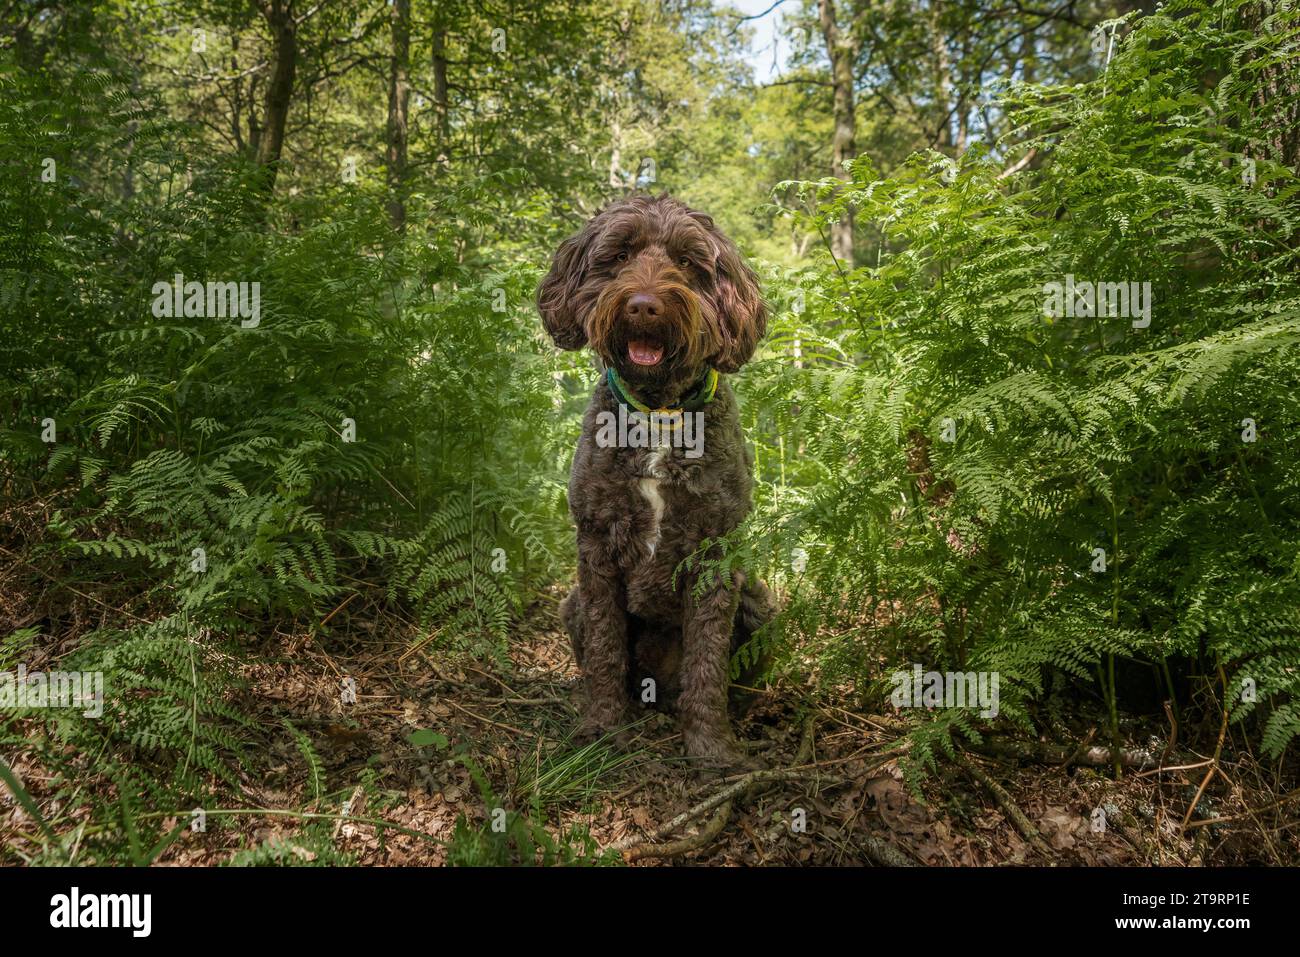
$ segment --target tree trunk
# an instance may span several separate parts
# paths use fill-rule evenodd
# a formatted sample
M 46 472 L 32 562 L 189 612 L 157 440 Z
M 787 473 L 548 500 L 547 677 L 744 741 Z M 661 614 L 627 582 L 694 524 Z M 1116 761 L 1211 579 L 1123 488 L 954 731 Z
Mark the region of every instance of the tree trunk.
M 943 27 L 937 6 L 932 4 L 930 14 L 930 35 L 933 76 L 933 93 L 936 112 L 935 136 L 932 145 L 946 154 L 952 154 L 954 143 L 952 124 L 951 85 L 951 67 Z
M 437 143 L 436 158 L 439 164 L 447 166 L 450 162 L 449 122 L 448 64 L 446 54 L 446 29 L 440 14 L 433 35 L 433 51 L 434 97 L 437 116 Z
M 409 80 L 410 0 L 393 0 L 391 16 L 392 42 L 388 108 L 386 164 L 388 187 L 390 191 L 389 216 L 392 227 L 399 232 L 405 230 L 406 212 L 404 202 L 404 187 L 407 165 Z
M 838 25 L 834 0 L 818 0 L 819 19 L 830 63 L 833 97 L 832 174 L 846 182 L 851 177 L 843 164 L 855 156 L 855 134 L 854 63 L 856 59 L 856 44 L 852 34 L 846 37 Z M 831 225 L 831 250 L 836 259 L 850 268 L 853 263 L 853 216 L 847 211 L 838 222 Z
M 292 99 L 298 54 L 297 37 L 297 25 L 293 18 L 290 4 L 272 0 L 271 6 L 262 8 L 264 17 L 271 29 L 273 41 L 273 59 L 269 85 L 266 94 L 256 160 L 263 171 L 262 188 L 268 196 L 273 192 L 282 153 L 289 109 Z

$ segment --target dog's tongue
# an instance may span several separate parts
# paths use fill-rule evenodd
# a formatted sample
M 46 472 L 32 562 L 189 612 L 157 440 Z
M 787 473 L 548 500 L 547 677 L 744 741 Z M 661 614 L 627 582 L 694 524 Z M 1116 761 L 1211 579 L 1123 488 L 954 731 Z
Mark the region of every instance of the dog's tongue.
M 628 355 L 632 362 L 644 366 L 655 366 L 663 359 L 663 346 L 656 342 L 644 340 L 634 340 L 628 343 Z

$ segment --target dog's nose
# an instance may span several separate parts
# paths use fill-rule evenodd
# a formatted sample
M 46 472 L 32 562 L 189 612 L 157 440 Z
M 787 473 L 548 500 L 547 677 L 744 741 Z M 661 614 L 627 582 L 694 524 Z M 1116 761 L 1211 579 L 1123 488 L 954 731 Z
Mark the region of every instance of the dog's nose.
M 625 306 L 625 317 L 630 320 L 642 320 L 658 318 L 663 310 L 663 304 L 660 298 L 650 293 L 636 293 L 629 298 Z

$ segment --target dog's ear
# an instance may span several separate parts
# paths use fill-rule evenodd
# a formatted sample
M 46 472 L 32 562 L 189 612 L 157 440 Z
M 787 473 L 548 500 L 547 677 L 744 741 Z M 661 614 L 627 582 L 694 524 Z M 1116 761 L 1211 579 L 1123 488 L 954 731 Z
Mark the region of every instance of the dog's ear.
M 555 253 L 549 272 L 538 288 L 537 305 L 545 328 L 557 346 L 562 349 L 573 350 L 582 348 L 587 342 L 586 330 L 577 310 L 579 292 L 587 269 L 587 252 L 595 232 L 590 222 L 581 231 L 563 241 Z
M 760 292 L 756 275 L 744 261 L 730 239 L 715 229 L 711 231 L 717 248 L 715 307 L 719 325 L 718 336 L 720 347 L 709 363 L 720 372 L 734 373 L 750 359 L 760 339 L 766 334 L 767 308 Z

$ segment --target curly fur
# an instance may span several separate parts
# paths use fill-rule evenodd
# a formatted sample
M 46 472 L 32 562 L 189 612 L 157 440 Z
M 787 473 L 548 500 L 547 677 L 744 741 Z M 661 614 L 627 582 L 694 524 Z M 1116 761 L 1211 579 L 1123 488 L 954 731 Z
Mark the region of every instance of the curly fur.
M 735 397 L 723 377 L 712 402 L 703 408 L 703 455 L 691 459 L 679 447 L 603 447 L 595 440 L 599 413 L 618 413 L 618 401 L 602 377 L 587 410 L 571 471 L 568 502 L 578 531 L 578 585 L 562 604 L 562 617 L 586 684 L 585 724 L 588 730 L 613 730 L 628 722 L 645 678 L 654 678 L 658 705 L 676 709 L 689 755 L 715 765 L 744 764 L 727 716 L 728 666 L 731 652 L 774 614 L 774 600 L 764 584 L 738 574 L 696 593 L 696 575 L 673 572 L 706 538 L 715 539 L 733 530 L 751 509 L 752 457 L 744 446 Z M 766 311 L 754 274 L 709 217 L 667 196 L 635 197 L 610 204 L 558 249 L 537 297 L 544 326 L 559 348 L 591 347 L 605 365 L 613 366 L 639 399 L 652 407 L 675 407 L 710 368 L 733 373 L 749 359 L 766 329 Z M 646 340 L 662 346 L 663 360 L 649 367 L 629 357 L 630 342 Z M 653 296 L 658 310 L 650 315 L 629 306 L 633 296 Z

